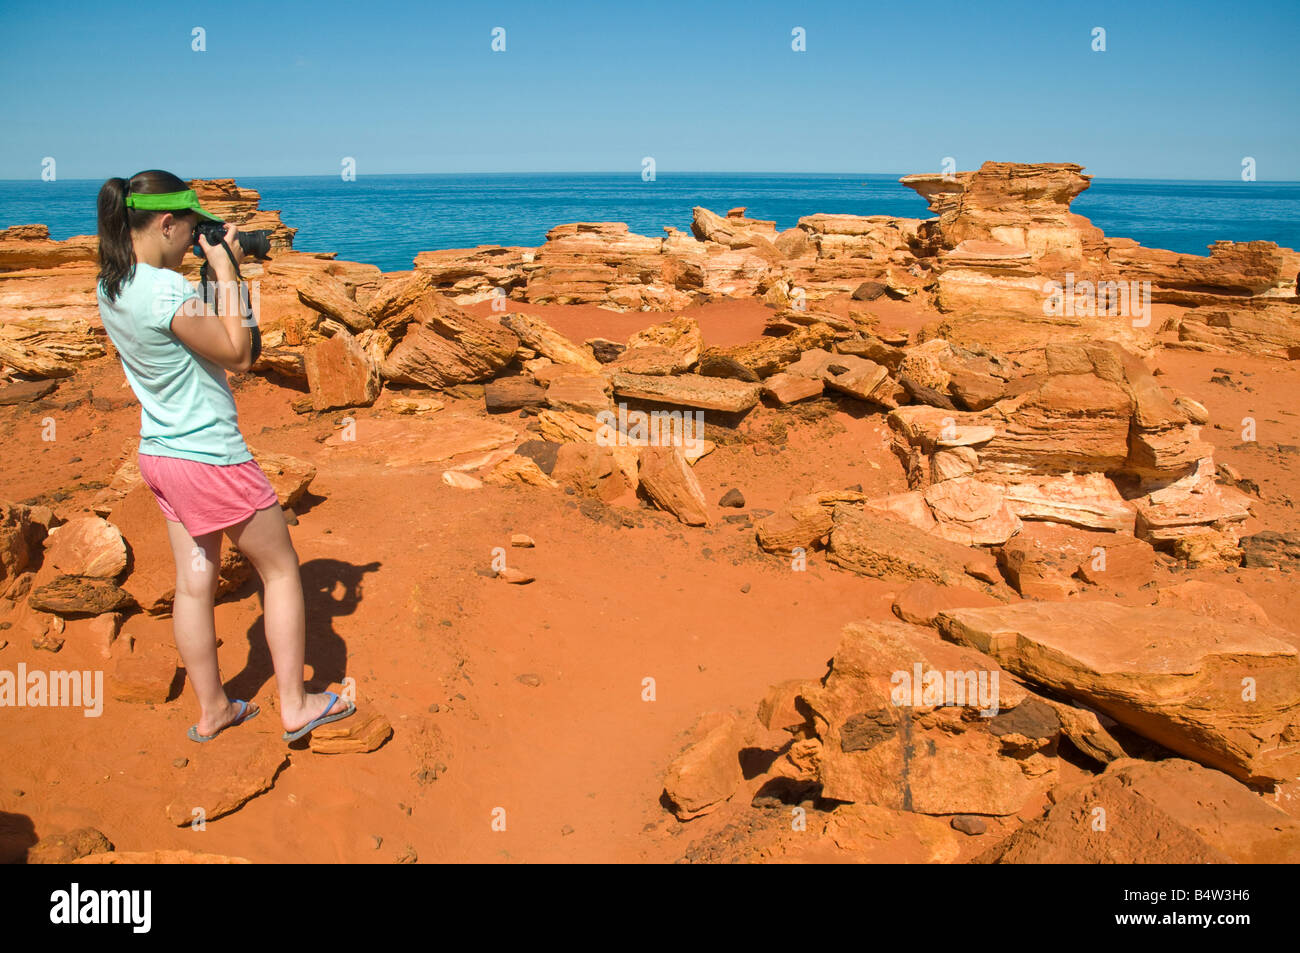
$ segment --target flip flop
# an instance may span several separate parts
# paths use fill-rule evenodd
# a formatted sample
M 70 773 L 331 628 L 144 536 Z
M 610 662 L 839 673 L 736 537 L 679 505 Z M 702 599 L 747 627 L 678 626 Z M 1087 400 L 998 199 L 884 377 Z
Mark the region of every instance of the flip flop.
M 342 711 L 331 714 L 325 714 L 315 719 L 296 731 L 292 732 L 285 732 L 282 737 L 284 741 L 291 742 L 303 737 L 316 728 L 328 723 L 342 719 L 356 712 L 356 707 L 349 702 L 347 708 Z M 329 712 L 339 698 L 338 694 L 331 692 L 324 693 L 330 700 L 324 711 Z
M 235 719 L 212 734 L 207 736 L 200 734 L 196 724 L 190 727 L 187 734 L 190 740 L 201 743 L 205 743 L 214 739 L 226 729 L 240 725 L 254 718 L 260 711 L 260 707 L 252 707 L 248 702 L 241 700 L 234 700 L 238 705 L 243 706 Z M 253 708 L 249 713 L 249 707 Z

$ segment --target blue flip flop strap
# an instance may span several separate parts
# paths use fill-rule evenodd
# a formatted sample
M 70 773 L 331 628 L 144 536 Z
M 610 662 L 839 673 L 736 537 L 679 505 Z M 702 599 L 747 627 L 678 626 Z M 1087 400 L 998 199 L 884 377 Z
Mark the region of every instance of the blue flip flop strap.
M 334 704 L 338 701 L 339 697 L 338 695 L 332 692 L 326 691 L 325 693 L 327 697 L 331 699 L 329 703 L 320 717 L 323 718 L 329 715 Z

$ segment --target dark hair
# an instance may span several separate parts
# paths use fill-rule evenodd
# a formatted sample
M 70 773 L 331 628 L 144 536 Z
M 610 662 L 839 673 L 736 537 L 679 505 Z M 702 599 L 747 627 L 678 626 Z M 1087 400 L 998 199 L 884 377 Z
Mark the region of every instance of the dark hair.
M 187 183 L 169 172 L 158 170 L 141 171 L 128 179 L 118 177 L 108 179 L 99 190 L 97 202 L 97 227 L 99 243 L 100 280 L 110 301 L 115 300 L 136 264 L 131 232 L 141 228 L 155 217 L 166 213 L 161 211 L 127 208 L 125 202 L 127 191 L 144 194 L 164 194 L 189 189 Z M 175 215 L 196 213 L 177 211 Z

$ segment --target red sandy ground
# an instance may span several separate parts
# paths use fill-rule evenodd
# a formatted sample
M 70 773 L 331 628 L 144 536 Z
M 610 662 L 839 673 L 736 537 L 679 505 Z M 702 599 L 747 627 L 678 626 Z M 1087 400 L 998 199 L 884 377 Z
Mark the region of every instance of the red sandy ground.
M 245 857 L 258 862 L 392 862 L 412 847 L 421 861 L 674 861 L 682 858 L 731 859 L 724 845 L 750 836 L 752 781 L 716 813 L 682 825 L 659 805 L 664 769 L 690 740 L 688 732 L 700 712 L 753 707 L 774 682 L 823 675 L 844 623 L 866 617 L 886 619 L 900 583 L 861 578 L 813 556 L 802 574 L 757 550 L 752 525 L 723 522 L 691 529 L 652 509 L 603 510 L 616 517 L 628 512 L 639 527 L 584 515 L 573 496 L 534 488 L 459 490 L 442 483 L 440 465 L 386 468 L 381 461 L 329 455 L 318 444 L 347 412 L 362 420 L 382 409 L 299 416 L 289 408 L 297 392 L 245 375 L 233 383 L 248 442 L 313 461 L 320 469 L 292 530 L 307 593 L 309 671 L 324 682 L 354 676 L 359 696 L 389 717 L 395 735 L 372 754 L 327 756 L 297 750 L 272 790 L 200 832 L 174 828 L 162 814 L 184 771 L 172 762 L 196 754 L 184 731 L 197 717 L 191 692 L 157 708 L 107 700 L 102 718 L 85 718 L 78 709 L 5 710 L 0 811 L 29 816 L 37 836 L 94 825 L 122 850 L 178 848 Z M 742 488 L 748 508 L 774 508 L 794 493 L 857 484 L 879 495 L 907 488 L 882 415 L 821 401 L 793 412 L 758 408 L 741 427 L 748 440 L 720 447 L 695 467 L 711 505 L 731 486 Z M 1243 356 L 1165 350 L 1153 361 L 1169 385 L 1204 402 L 1216 423 L 1203 430 L 1217 457 L 1259 483 L 1263 498 L 1247 531 L 1297 529 L 1289 474 L 1299 443 L 1300 365 Z M 97 400 L 57 413 L 59 440 L 40 441 L 40 412 L 28 406 L 0 408 L 5 463 L 0 499 L 51 502 L 64 517 L 78 514 L 113 472 L 123 442 L 138 432 L 139 412 L 116 361 L 102 359 L 61 384 L 51 399 L 57 406 L 92 391 Z M 251 582 L 216 607 L 223 671 L 240 697 L 256 696 L 264 715 L 238 731 L 280 732 L 261 625 L 259 588 Z M 1190 575 L 1242 588 L 1280 624 L 1300 631 L 1300 587 L 1294 574 L 1246 569 Z M 666 316 L 527 305 L 576 341 L 595 334 L 618 340 Z M 708 344 L 737 344 L 760 334 L 766 309 L 755 301 L 692 307 Z M 0 667 L 104 668 L 100 654 L 70 624 L 66 646 L 54 657 L 10 636 Z M 535 550 L 507 549 L 510 562 L 538 577 L 530 586 L 512 586 L 482 574 L 513 532 L 532 536 Z M 915 328 L 935 315 L 904 303 L 876 302 L 882 328 Z M 170 620 L 135 615 L 123 627 L 140 642 L 170 644 Z M 1258 420 L 1258 443 L 1241 445 L 1239 421 L 1249 414 Z M 1209 383 L 1217 368 L 1229 368 L 1240 389 Z M 645 677 L 657 682 L 657 701 L 640 700 Z M 990 845 L 987 837 L 970 838 L 962 859 Z M 506 808 L 507 830 L 492 830 L 492 810 Z M 795 857 L 835 859 L 819 848 Z M 524 673 L 541 677 L 536 688 L 517 680 Z M 691 848 L 708 834 L 711 847 L 700 854 Z M 912 859 L 900 846 L 889 859 Z

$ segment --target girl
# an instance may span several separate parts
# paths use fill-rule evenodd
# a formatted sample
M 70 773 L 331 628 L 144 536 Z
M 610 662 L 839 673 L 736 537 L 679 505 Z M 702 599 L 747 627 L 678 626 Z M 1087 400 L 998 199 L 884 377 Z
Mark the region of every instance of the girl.
M 356 708 L 334 693 L 306 694 L 303 676 L 305 641 L 304 605 L 298 561 L 277 496 L 244 442 L 225 371 L 247 371 L 254 360 L 251 325 L 242 316 L 235 263 L 242 259 L 234 225 L 227 225 L 225 241 L 235 256 L 195 234 L 199 218 L 220 221 L 201 207 L 193 190 L 171 173 L 155 170 L 106 181 L 98 194 L 99 279 L 98 302 L 103 324 L 119 354 L 129 383 L 142 406 L 139 469 L 164 515 L 177 573 L 173 615 L 174 639 L 200 704 L 200 720 L 188 730 L 191 739 L 202 743 L 258 714 L 258 706 L 227 698 L 219 673 L 213 608 L 223 532 L 253 564 L 263 583 L 265 632 L 274 665 L 285 741 L 297 740 L 319 725 L 351 715 Z M 218 309 L 213 313 L 179 272 L 185 253 L 197 240 L 216 278 Z

